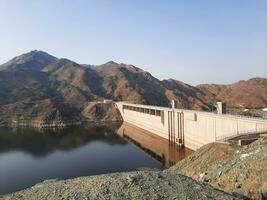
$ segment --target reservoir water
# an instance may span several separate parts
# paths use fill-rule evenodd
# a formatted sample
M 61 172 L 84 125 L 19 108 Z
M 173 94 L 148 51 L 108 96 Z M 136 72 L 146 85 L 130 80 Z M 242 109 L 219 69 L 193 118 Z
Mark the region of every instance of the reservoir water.
M 161 170 L 170 166 L 190 154 L 192 151 L 188 149 L 175 147 L 169 145 L 168 141 L 151 134 L 125 124 L 121 125 L 98 126 L 86 125 L 54 130 L 42 130 L 26 128 L 0 128 L 0 195 L 17 191 L 34 185 L 47 179 L 64 179 L 115 172 L 139 170 L 157 169 Z

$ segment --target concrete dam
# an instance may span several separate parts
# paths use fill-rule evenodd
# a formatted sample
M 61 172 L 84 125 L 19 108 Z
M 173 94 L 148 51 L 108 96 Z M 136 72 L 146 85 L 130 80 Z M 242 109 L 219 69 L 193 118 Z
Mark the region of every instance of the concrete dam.
M 172 144 L 184 145 L 186 147 L 195 150 L 204 145 L 213 142 L 222 141 L 226 138 L 243 134 L 267 132 L 267 119 L 254 118 L 224 114 L 218 114 L 209 112 L 179 109 L 163 107 L 135 104 L 124 102 L 117 102 L 115 103 L 121 114 L 124 121 L 129 124 L 145 130 L 168 140 Z

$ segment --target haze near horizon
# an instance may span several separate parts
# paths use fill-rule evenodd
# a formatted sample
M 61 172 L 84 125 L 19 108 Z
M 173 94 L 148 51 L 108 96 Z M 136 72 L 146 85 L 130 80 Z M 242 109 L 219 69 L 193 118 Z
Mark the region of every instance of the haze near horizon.
M 227 0 L 222 2 L 208 1 L 195 2 L 181 1 L 177 2 L 173 1 L 166 2 L 156 1 L 85 1 L 81 0 L 73 2 L 67 1 L 51 1 L 39 2 L 30 0 L 20 1 L 0 1 L 0 18 L 0 25 L 1 29 L 0 34 L 0 60 L 1 64 L 20 54 L 36 49 L 44 51 L 54 56 L 67 58 L 82 64 L 102 64 L 111 60 L 120 63 L 132 64 L 152 73 L 156 77 L 160 79 L 173 78 L 194 85 L 202 83 L 212 83 L 225 84 L 235 82 L 242 79 L 248 79 L 254 77 L 267 77 L 267 12 L 267 2 L 259 0 L 253 1 L 234 1 Z

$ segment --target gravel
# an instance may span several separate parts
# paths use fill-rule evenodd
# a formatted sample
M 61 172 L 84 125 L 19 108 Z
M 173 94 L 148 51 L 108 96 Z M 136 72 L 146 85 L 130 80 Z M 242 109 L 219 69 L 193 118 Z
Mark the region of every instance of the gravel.
M 116 199 L 148 199 L 146 200 L 155 199 L 182 199 L 186 200 L 197 199 L 199 200 L 204 199 L 228 200 L 241 199 L 247 199 L 235 193 L 229 193 L 216 189 L 206 184 L 198 182 L 188 177 L 176 173 L 168 172 L 151 171 L 147 172 L 141 171 L 136 172 L 118 173 L 77 178 L 66 180 L 49 180 L 38 184 L 28 189 L 4 196 L 0 200 L 9 200 L 13 199 L 28 200 L 34 199 L 43 200 L 57 199 L 62 200 L 66 199 L 77 200 Z

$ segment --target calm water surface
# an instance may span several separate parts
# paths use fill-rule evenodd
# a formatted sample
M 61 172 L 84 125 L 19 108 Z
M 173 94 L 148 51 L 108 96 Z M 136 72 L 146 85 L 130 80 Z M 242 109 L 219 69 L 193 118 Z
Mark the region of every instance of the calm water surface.
M 20 190 L 31 186 L 46 179 L 50 179 L 54 178 L 63 179 L 114 172 L 138 170 L 144 168 L 153 168 L 162 169 L 171 165 L 191 153 L 188 149 L 179 150 L 171 148 L 166 141 L 148 134 L 142 132 L 126 125 L 120 126 L 99 127 L 91 126 L 83 126 L 68 128 L 60 130 L 51 130 L 23 129 L 0 128 L 0 194 L 5 194 Z

